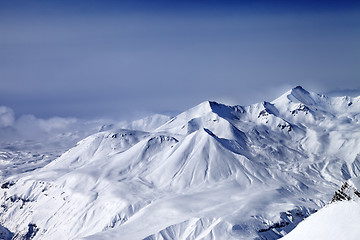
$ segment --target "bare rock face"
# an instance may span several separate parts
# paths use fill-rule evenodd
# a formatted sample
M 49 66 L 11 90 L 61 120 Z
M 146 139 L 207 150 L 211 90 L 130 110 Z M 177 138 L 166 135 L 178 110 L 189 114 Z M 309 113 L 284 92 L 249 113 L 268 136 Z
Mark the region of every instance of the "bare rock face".
M 351 200 L 355 198 L 360 198 L 360 193 L 353 182 L 350 180 L 349 180 L 342 185 L 340 189 L 336 191 L 330 203 L 333 203 L 339 201 L 347 201 Z

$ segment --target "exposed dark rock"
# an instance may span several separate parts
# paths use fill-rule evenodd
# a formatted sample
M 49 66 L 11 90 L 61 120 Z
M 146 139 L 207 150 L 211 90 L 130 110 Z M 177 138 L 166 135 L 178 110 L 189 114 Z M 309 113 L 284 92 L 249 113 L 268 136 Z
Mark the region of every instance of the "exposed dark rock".
M 350 200 L 350 196 L 347 195 L 344 191 L 347 187 L 348 185 L 346 181 L 343 186 L 342 186 L 340 190 L 336 191 L 331 201 L 331 203 L 338 201 L 349 200 Z
M 269 115 L 269 112 L 265 109 L 263 110 L 259 113 L 258 118 L 263 117 L 265 117 Z
M 297 108 L 291 111 L 291 114 L 294 115 L 298 114 L 300 112 L 304 112 L 306 115 L 310 110 L 306 105 L 300 104 L 301 105 Z
M 297 226 L 297 224 L 304 220 L 306 218 L 313 213 L 317 212 L 316 211 L 315 209 L 309 209 L 301 207 L 302 208 L 297 208 L 289 211 L 280 213 L 280 221 L 267 226 L 267 227 L 259 229 L 258 232 L 262 240 L 263 239 L 274 239 L 279 238 L 283 236 L 282 232 L 288 233 L 289 232 Z
M 39 229 L 36 224 L 30 223 L 28 225 L 28 230 L 25 235 L 22 233 L 17 232 L 19 233 L 14 234 L 11 240 L 29 240 L 34 239 L 35 236 L 39 230 Z
M 29 240 L 34 238 L 36 234 L 39 230 L 39 229 L 36 224 L 29 223 L 28 226 L 28 231 L 25 236 L 24 236 L 26 240 Z
M 16 183 L 12 181 L 8 181 L 8 182 L 3 183 L 1 186 L 2 189 L 8 189 Z

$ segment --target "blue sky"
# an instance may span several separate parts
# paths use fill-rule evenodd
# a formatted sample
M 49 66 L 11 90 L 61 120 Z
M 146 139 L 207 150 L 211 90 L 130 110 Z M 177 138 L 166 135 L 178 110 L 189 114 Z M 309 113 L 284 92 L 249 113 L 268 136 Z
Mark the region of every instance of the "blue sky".
M 182 111 L 205 100 L 215 100 L 231 104 L 245 105 L 265 100 L 270 101 L 289 88 L 300 85 L 312 91 L 323 93 L 341 90 L 360 90 L 360 3 L 355 1 L 99 1 L 92 0 L 56 1 L 15 1 L 0 2 L 0 104 L 12 108 L 17 115 L 30 114 L 45 118 L 53 116 L 89 118 L 102 116 L 130 118 L 153 113 L 165 113 Z

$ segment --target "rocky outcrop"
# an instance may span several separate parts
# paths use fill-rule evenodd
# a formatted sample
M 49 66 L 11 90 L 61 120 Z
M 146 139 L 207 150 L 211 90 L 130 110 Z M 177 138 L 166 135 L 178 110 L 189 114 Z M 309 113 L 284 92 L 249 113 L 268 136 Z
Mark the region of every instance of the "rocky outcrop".
M 339 201 L 348 201 L 352 199 L 354 199 L 354 197 L 360 198 L 360 193 L 355 186 L 351 181 L 347 181 L 342 185 L 340 189 L 336 191 L 330 202 L 331 203 Z

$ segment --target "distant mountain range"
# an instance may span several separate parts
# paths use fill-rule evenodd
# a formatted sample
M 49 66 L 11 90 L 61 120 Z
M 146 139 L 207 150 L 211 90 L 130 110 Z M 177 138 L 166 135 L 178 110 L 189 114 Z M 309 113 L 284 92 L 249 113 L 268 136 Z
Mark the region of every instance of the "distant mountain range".
M 14 171 L 4 177 L 0 192 L 0 214 L 1 232 L 4 239 L 133 239 L 278 239 L 290 232 L 309 215 L 316 213 L 298 227 L 306 228 L 306 222 L 317 224 L 315 216 L 325 212 L 322 208 L 332 200 L 334 193 L 348 180 L 355 182 L 360 173 L 360 97 L 329 97 L 310 92 L 298 86 L 271 102 L 264 102 L 246 106 L 229 106 L 215 102 L 204 102 L 172 118 L 159 115 L 132 123 L 117 125 L 103 125 L 98 132 L 82 140 L 56 159 L 52 158 L 37 165 L 43 158 L 23 155 L 17 163 L 24 171 Z M 16 161 L 14 152 L 4 150 L 1 154 L 7 157 L 7 161 Z M 285 239 L 302 239 L 295 235 L 291 234 Z

